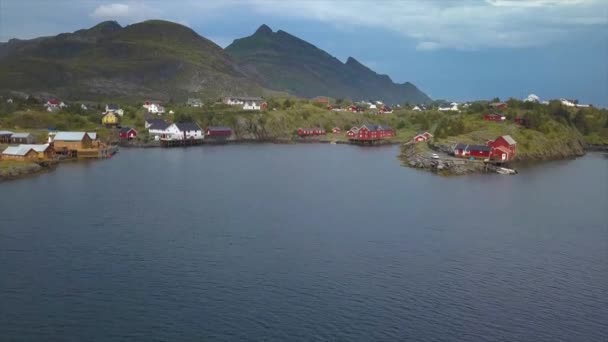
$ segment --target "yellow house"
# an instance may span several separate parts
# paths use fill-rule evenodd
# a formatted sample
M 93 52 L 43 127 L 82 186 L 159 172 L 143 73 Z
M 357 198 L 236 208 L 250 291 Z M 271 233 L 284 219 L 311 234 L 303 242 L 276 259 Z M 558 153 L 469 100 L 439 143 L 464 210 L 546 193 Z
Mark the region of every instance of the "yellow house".
M 102 124 L 108 126 L 114 126 L 118 125 L 119 121 L 118 116 L 112 112 L 107 112 L 102 118 Z

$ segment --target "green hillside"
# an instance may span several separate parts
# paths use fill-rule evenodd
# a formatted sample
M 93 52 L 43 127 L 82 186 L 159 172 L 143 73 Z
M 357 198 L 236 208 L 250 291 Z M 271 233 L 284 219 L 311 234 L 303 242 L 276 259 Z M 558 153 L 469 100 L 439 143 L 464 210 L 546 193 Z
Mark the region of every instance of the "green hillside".
M 345 64 L 313 45 L 281 30 L 274 32 L 266 25 L 262 25 L 252 36 L 236 40 L 226 48 L 226 52 L 237 61 L 243 72 L 262 85 L 267 88 L 309 98 L 317 96 L 327 96 L 335 98 L 349 98 L 354 100 L 373 99 L 381 99 L 389 103 L 426 103 L 431 101 L 429 97 L 410 83 L 396 84 L 386 75 L 379 75 L 363 65 L 350 56 Z
M 89 29 L 26 41 L 12 40 L 0 46 L 0 89 L 24 91 L 30 93 L 45 93 L 72 99 L 105 98 L 131 98 L 152 97 L 162 99 L 173 97 L 186 97 L 188 93 L 212 96 L 218 96 L 225 93 L 261 93 L 261 89 L 243 75 L 220 47 L 184 26 L 166 21 L 154 20 L 122 27 L 115 22 L 105 22 Z

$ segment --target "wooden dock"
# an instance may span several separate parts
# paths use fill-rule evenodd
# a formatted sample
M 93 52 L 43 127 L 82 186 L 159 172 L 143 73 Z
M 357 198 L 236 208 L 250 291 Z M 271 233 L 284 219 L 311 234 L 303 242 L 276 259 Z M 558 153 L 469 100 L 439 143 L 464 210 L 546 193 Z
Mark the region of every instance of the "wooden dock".
M 160 139 L 160 143 L 161 147 L 181 147 L 190 146 L 201 145 L 204 143 L 204 139 Z

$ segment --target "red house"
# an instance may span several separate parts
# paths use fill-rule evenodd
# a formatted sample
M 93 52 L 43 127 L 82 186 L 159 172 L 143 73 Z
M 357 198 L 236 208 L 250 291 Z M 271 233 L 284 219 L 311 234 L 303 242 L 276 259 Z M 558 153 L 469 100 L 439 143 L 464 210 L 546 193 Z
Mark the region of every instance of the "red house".
M 297 133 L 298 136 L 303 137 L 312 136 L 325 135 L 326 133 L 325 129 L 321 128 L 298 128 Z
M 516 156 L 517 152 L 517 142 L 509 135 L 504 135 L 497 138 L 496 140 L 488 142 L 488 146 L 492 147 L 492 153 L 491 158 L 494 160 L 503 161 L 507 161 L 511 160 Z
M 484 120 L 488 121 L 501 122 L 505 120 L 506 119 L 504 116 L 497 114 L 485 114 L 484 116 Z
M 385 126 L 368 124 L 364 124 L 357 130 L 356 134 L 350 135 L 347 134 L 351 140 L 362 141 L 374 141 L 386 139 L 395 136 L 395 131 L 391 127 Z
M 353 127 L 347 131 L 347 137 L 350 138 L 355 138 L 353 137 L 357 136 L 359 128 L 357 127 Z
M 495 102 L 490 104 L 490 107 L 497 109 L 504 110 L 508 108 L 508 104 L 503 102 Z
M 415 136 L 413 139 L 416 142 L 420 142 L 425 141 L 433 137 L 429 132 L 423 132 L 425 133 L 421 133 Z
M 454 148 L 454 155 L 458 157 L 480 159 L 486 159 L 490 158 L 492 150 L 491 147 L 484 145 L 475 145 L 461 144 L 457 144 Z
M 205 132 L 205 135 L 209 137 L 228 137 L 232 135 L 232 129 L 228 127 L 218 126 L 211 126 L 213 127 L 208 127 Z
M 137 138 L 138 133 L 134 128 L 128 127 L 122 127 L 119 131 L 119 135 L 120 139 L 124 139 L 129 140 L 134 139 L 136 136 Z

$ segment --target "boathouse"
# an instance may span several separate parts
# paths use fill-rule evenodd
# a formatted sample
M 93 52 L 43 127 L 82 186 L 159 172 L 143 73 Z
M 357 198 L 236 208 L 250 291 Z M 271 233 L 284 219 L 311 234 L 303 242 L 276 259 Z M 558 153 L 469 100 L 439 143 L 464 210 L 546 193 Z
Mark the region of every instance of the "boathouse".
M 426 141 L 434 136 L 432 134 L 428 132 L 423 132 L 425 133 L 421 133 L 415 136 L 413 139 L 416 142 L 421 142 Z
M 458 157 L 467 158 L 482 159 L 486 159 L 490 158 L 492 150 L 490 146 L 484 145 L 478 145 L 460 144 L 456 144 L 453 150 L 454 155 Z
M 21 145 L 17 146 L 10 146 L 5 149 L 2 153 L 2 160 L 28 161 L 33 161 L 38 159 L 38 153 L 32 148 L 25 145 Z
M 23 144 L 19 147 L 26 148 L 32 148 L 37 154 L 37 159 L 42 160 L 49 160 L 53 159 L 54 155 L 54 149 L 52 145 L 50 144 Z
M 205 135 L 209 137 L 230 137 L 232 134 L 232 129 L 228 127 L 220 126 L 211 126 L 206 129 Z
M 391 127 L 387 126 L 378 125 L 370 124 L 364 124 L 359 128 L 354 136 L 349 136 L 350 141 L 372 142 L 389 138 L 395 136 L 395 131 Z
M 133 139 L 137 137 L 138 133 L 134 128 L 130 127 L 122 127 L 119 131 L 119 135 L 120 139 L 129 140 Z
M 517 152 L 517 142 L 509 135 L 504 135 L 497 138 L 496 140 L 488 142 L 488 146 L 492 147 L 492 154 L 491 156 L 493 160 L 506 161 L 512 160 L 516 156 Z
M 57 151 L 63 150 L 64 151 L 74 151 L 92 148 L 92 140 L 89 135 L 85 132 L 57 132 L 52 140 L 54 148 Z

